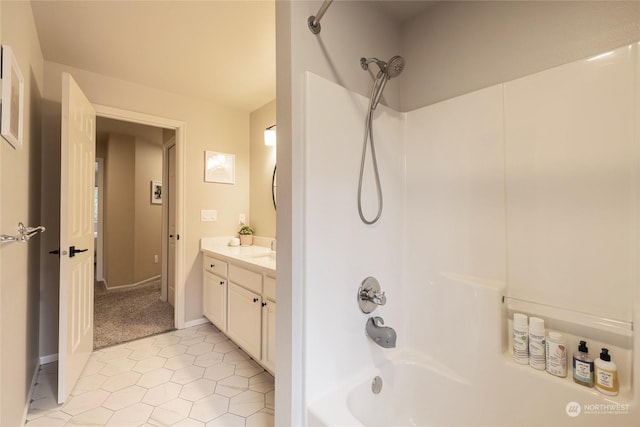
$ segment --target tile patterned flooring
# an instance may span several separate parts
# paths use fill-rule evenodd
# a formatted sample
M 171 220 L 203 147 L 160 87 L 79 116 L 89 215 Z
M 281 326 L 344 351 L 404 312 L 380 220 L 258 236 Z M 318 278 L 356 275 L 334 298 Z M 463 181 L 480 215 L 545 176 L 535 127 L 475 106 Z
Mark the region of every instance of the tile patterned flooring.
M 182 329 L 99 350 L 93 353 L 79 380 L 65 404 L 59 406 L 55 400 L 57 384 L 57 362 L 41 366 L 27 417 L 27 427 L 88 426 L 131 426 L 274 427 L 274 378 L 211 324 Z

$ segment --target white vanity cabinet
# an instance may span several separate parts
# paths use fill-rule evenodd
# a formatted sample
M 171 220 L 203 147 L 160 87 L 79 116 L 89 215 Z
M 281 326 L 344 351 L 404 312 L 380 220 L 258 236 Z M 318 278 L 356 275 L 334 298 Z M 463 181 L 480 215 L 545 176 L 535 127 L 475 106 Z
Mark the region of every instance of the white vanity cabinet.
M 261 360 L 261 315 L 262 311 L 261 306 L 262 300 L 261 296 L 242 287 L 230 281 L 228 297 L 228 322 L 227 335 L 239 345 L 251 356 L 257 360 Z
M 230 249 L 219 249 L 215 250 L 203 250 L 203 315 L 255 360 L 273 374 L 275 373 L 275 329 L 276 309 L 275 296 L 276 288 L 275 271 L 275 263 L 271 266 L 252 263 L 252 257 L 242 258 Z
M 219 329 L 225 333 L 227 326 L 227 282 L 226 278 L 227 274 L 227 263 L 212 257 L 205 255 L 203 257 L 203 314 L 208 319 Z

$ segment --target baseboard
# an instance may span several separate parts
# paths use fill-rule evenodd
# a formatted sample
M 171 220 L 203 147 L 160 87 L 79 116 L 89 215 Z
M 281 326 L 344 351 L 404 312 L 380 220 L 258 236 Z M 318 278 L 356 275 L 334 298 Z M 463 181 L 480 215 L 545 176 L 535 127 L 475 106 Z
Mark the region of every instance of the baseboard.
M 40 358 L 40 365 L 44 365 L 49 363 L 56 362 L 58 359 L 58 355 L 57 353 L 55 354 L 48 355 L 42 356 Z
M 112 292 L 120 290 L 130 290 L 133 288 L 141 287 L 150 283 L 161 279 L 162 277 L 161 275 L 157 275 L 132 284 L 112 287 L 109 287 L 106 281 L 104 281 L 106 290 L 109 292 Z
M 29 408 L 33 395 L 35 388 L 40 367 L 41 363 L 37 363 L 35 368 L 30 386 L 22 416 L 22 425 L 26 425 Z
M 184 328 L 188 328 L 201 325 L 210 323 L 209 320 L 203 317 L 203 318 L 185 322 Z

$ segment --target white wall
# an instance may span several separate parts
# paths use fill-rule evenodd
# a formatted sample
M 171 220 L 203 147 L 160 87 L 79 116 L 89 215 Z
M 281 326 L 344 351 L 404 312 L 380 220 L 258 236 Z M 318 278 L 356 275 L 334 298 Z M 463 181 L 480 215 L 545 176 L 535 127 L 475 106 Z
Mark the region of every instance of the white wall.
M 45 62 L 44 124 L 45 134 L 43 158 L 48 159 L 43 165 L 43 221 L 50 231 L 46 248 L 57 247 L 59 191 L 57 183 L 59 156 L 59 107 L 61 88 L 61 74 L 64 70 L 72 75 L 92 103 L 143 113 L 185 122 L 186 126 L 186 155 L 185 210 L 183 243 L 184 247 L 185 265 L 186 322 L 201 319 L 201 267 L 199 247 L 199 239 L 204 236 L 231 235 L 236 232 L 238 214 L 249 212 L 249 113 L 217 105 L 207 101 L 185 97 L 51 62 Z M 43 269 L 43 303 L 41 327 L 41 355 L 57 353 L 57 304 L 58 284 L 57 259 L 47 259 Z M 205 149 L 236 154 L 236 185 L 204 183 L 204 153 Z M 218 209 L 218 220 L 214 222 L 200 222 L 200 209 Z
M 417 108 L 583 58 L 636 41 L 640 39 L 640 1 L 442 1 L 410 20 L 402 29 L 402 53 L 408 62 L 400 78 L 402 111 L 410 111 Z
M 381 106 L 376 110 L 373 129 L 384 203 L 381 219 L 375 225 L 365 225 L 359 218 L 357 207 L 357 192 L 364 123 L 368 107 L 367 99 L 313 74 L 308 73 L 305 94 L 306 103 L 305 176 L 305 258 L 305 336 L 310 337 L 305 346 L 306 395 L 310 403 L 331 390 L 352 374 L 374 364 L 391 351 L 377 346 L 363 333 L 369 316 L 382 316 L 386 324 L 399 332 L 398 347 L 407 341 L 402 326 L 403 241 L 403 177 L 404 161 L 402 141 L 403 115 Z M 387 297 L 387 305 L 368 315 L 363 314 L 358 307 L 356 295 L 360 284 L 369 276 L 376 277 Z M 363 181 L 363 210 L 367 218 L 376 217 L 377 197 L 369 148 Z
M 308 1 L 280 2 L 276 3 L 277 106 L 278 130 L 278 186 L 279 190 L 277 224 L 278 236 L 278 287 L 277 291 L 278 311 L 277 335 L 278 339 L 277 364 L 291 369 L 277 369 L 276 425 L 304 425 L 306 402 L 303 379 L 308 371 L 303 364 L 305 308 L 304 295 L 307 290 L 304 275 L 305 265 L 323 260 L 308 258 L 303 245 L 307 212 L 304 207 L 305 153 L 305 125 L 304 84 L 306 71 L 310 71 L 361 94 L 369 93 L 372 77 L 360 68 L 359 59 L 364 56 L 391 57 L 399 52 L 399 29 L 377 8 L 366 2 L 334 2 L 322 21 L 323 31 L 318 37 L 307 29 L 307 18 L 318 11 L 322 1 Z M 391 81 L 386 92 L 385 102 L 399 106 L 398 87 Z M 349 257 L 347 249 L 337 247 L 336 253 Z M 321 193 L 328 190 L 323 186 L 316 189 Z M 355 148 L 360 145 L 360 141 L 354 141 Z
M 43 60 L 29 2 L 0 2 L 1 22 L 2 31 L 0 35 L 1 42 L 12 48 L 24 78 L 24 139 L 22 148 L 14 150 L 4 139 L 0 137 L 0 195 L 1 217 L 0 234 L 16 235 L 18 222 L 33 226 L 40 225 L 40 201 L 41 99 L 43 88 Z M 10 426 L 23 424 L 27 409 L 29 388 L 38 365 L 38 332 L 40 247 L 43 234 L 33 238 L 28 244 L 16 243 L 4 243 L 0 248 L 0 412 L 0 424 Z

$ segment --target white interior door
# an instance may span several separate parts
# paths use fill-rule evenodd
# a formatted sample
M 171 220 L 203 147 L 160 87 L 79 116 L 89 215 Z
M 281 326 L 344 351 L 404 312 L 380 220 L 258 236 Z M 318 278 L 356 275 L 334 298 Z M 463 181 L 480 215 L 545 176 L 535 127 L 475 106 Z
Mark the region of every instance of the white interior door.
M 176 226 L 176 148 L 175 145 L 168 148 L 168 190 L 167 198 L 168 208 L 168 227 L 169 231 L 168 236 L 167 273 L 168 295 L 168 301 L 170 305 L 175 307 L 175 273 L 176 251 L 176 241 L 177 239 Z
M 93 202 L 95 170 L 95 110 L 70 75 L 63 72 L 62 81 L 61 166 L 60 259 L 58 403 L 63 403 L 71 392 L 93 350 L 94 237 L 93 228 Z

